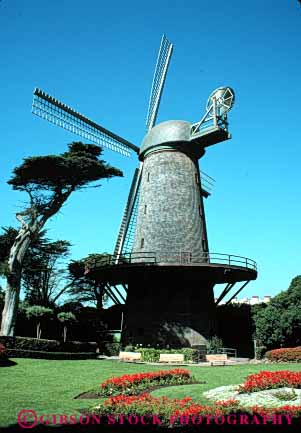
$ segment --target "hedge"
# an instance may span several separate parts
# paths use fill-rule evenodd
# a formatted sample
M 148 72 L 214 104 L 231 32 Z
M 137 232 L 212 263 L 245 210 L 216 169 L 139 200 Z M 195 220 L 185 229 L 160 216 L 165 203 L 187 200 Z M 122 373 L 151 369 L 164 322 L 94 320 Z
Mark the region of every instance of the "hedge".
M 102 342 L 100 343 L 99 344 L 99 354 L 109 356 L 118 356 L 118 355 L 120 351 L 120 343 L 112 342 Z
M 184 362 L 199 362 L 200 356 L 200 351 L 196 349 L 190 348 L 168 349 L 159 349 L 151 348 L 135 347 L 127 346 L 124 351 L 133 351 L 141 353 L 141 360 L 145 362 L 159 362 L 160 354 L 184 354 Z
M 42 359 L 65 360 L 73 360 L 92 359 L 96 359 L 96 354 L 91 352 L 81 352 L 77 353 L 67 352 L 55 352 L 41 351 L 31 350 L 11 349 L 7 349 L 7 356 L 15 358 L 33 358 Z
M 280 362 L 301 362 L 301 346 L 297 346 L 299 347 L 289 348 L 283 348 L 271 350 L 266 352 L 265 356 L 269 361 Z
M 88 342 L 68 341 L 65 343 L 56 340 L 40 339 L 33 338 L 29 337 L 14 337 L 0 336 L 0 343 L 4 344 L 7 349 L 13 349 L 34 351 L 53 352 L 72 352 L 76 353 L 81 352 L 91 352 L 95 353 L 97 344 L 94 342 Z

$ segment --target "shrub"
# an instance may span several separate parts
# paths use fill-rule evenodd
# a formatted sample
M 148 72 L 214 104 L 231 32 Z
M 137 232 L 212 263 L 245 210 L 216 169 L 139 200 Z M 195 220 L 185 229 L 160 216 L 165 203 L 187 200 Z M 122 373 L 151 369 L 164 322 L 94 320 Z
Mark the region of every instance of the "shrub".
M 76 353 L 68 352 L 58 352 L 40 351 L 36 351 L 16 349 L 8 349 L 7 352 L 10 357 L 23 358 L 51 359 L 59 360 L 59 359 L 63 360 L 67 360 L 71 359 L 75 360 L 88 359 L 95 359 L 96 355 L 95 353 L 87 352 L 80 352 Z
M 133 395 L 150 388 L 164 385 L 183 384 L 192 383 L 194 379 L 188 370 L 180 369 L 176 369 L 172 370 L 162 370 L 154 372 L 131 374 L 133 375 L 125 375 L 108 379 L 100 385 L 100 390 L 99 394 L 102 396 L 110 396 L 122 394 L 125 395 Z
M 301 346 L 297 346 L 299 347 L 290 348 L 286 348 L 276 349 L 268 351 L 265 355 L 269 361 L 280 362 L 301 362 Z
M 172 353 L 183 354 L 184 356 L 184 362 L 198 362 L 200 355 L 197 349 L 190 348 L 168 349 L 162 349 L 150 348 L 138 347 L 134 348 L 134 347 L 130 345 L 125 347 L 126 351 L 133 351 L 141 353 L 141 360 L 145 362 L 159 362 L 160 354 L 163 353 L 174 354 Z
M 257 346 L 256 349 L 256 359 L 261 359 L 263 358 L 267 348 L 265 347 L 267 346 Z
M 120 343 L 114 342 L 101 342 L 103 343 L 99 343 L 99 353 L 108 356 L 118 356 L 118 355 L 120 351 Z
M 127 352 L 133 352 L 135 349 L 136 348 L 132 345 L 127 345 L 126 347 L 125 345 L 124 351 Z
M 14 337 L 0 336 L 0 343 L 5 344 L 7 351 L 8 349 L 27 350 L 32 351 L 55 352 L 91 352 L 95 353 L 96 349 L 96 342 L 79 342 L 77 341 L 62 343 L 56 340 L 39 339 L 27 337 Z
M 222 339 L 215 335 L 216 336 L 214 336 L 208 340 L 207 347 L 207 352 L 210 353 L 218 353 L 223 347 L 223 343 Z
M 245 383 L 238 388 L 240 393 L 247 393 L 276 388 L 285 387 L 297 388 L 301 388 L 301 372 L 293 372 L 285 370 L 281 371 L 273 371 L 275 372 L 267 371 L 261 371 L 260 373 L 249 375 L 246 380 Z

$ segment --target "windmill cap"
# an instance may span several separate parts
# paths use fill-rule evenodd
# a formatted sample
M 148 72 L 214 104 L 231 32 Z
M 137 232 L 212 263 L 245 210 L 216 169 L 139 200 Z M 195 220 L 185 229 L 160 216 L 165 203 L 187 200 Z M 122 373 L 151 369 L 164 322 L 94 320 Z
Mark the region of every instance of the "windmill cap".
M 140 157 L 144 155 L 148 151 L 158 146 L 161 146 L 166 144 L 170 147 L 174 146 L 176 147 L 179 142 L 189 142 L 190 140 L 191 123 L 186 121 L 178 120 L 169 120 L 161 123 L 153 127 L 145 136 L 140 149 Z

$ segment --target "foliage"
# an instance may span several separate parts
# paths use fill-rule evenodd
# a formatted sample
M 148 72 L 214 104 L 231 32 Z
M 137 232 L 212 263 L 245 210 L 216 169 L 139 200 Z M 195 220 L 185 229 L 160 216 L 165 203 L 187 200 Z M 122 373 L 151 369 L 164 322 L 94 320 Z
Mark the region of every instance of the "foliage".
M 104 304 L 107 302 L 108 298 L 104 291 L 106 282 L 96 281 L 86 271 L 95 267 L 95 266 L 105 264 L 112 256 L 106 252 L 101 254 L 91 254 L 79 260 L 72 260 L 68 266 L 70 285 L 69 293 L 73 299 L 79 302 L 86 302 L 95 304 L 98 309 L 102 309 Z
M 76 318 L 73 313 L 69 312 L 62 312 L 57 315 L 58 320 L 64 325 L 63 328 L 63 341 L 66 342 L 67 338 L 67 324 L 70 324 L 75 322 L 76 320 Z
M 272 372 L 268 371 L 261 371 L 260 373 L 249 375 L 243 385 L 239 385 L 239 393 L 247 393 L 276 388 L 284 387 L 301 388 L 301 372 L 293 372 L 286 370 L 282 371 L 276 371 Z
M 118 355 L 120 351 L 120 343 L 116 342 L 102 342 L 100 343 L 99 344 L 99 353 L 106 356 L 118 356 Z
M 210 353 L 218 353 L 223 347 L 223 343 L 222 339 L 215 335 L 208 340 L 207 347 L 207 352 Z
M 71 323 L 76 321 L 76 318 L 74 314 L 70 312 L 62 312 L 57 315 L 58 320 L 63 323 Z
M 38 212 L 44 214 L 49 210 L 49 193 L 58 194 L 63 194 L 71 189 L 73 191 L 81 189 L 89 183 L 104 178 L 110 178 L 116 176 L 122 176 L 120 170 L 110 166 L 97 158 L 102 154 L 102 149 L 98 146 L 90 144 L 84 144 L 80 142 L 74 142 L 68 145 L 69 150 L 61 155 L 51 155 L 25 158 L 23 164 L 13 170 L 13 176 L 8 182 L 15 190 L 24 191 L 30 194 L 36 203 Z
M 255 335 L 256 339 L 263 345 L 270 349 L 276 348 L 280 346 L 293 346 L 301 343 L 301 276 L 296 276 L 291 282 L 288 290 L 284 291 L 272 298 L 270 302 L 261 309 L 254 309 L 254 318 L 256 330 Z
M 267 348 L 264 346 L 257 346 L 256 349 L 256 359 L 262 359 L 264 356 Z
M 32 350 L 12 349 L 8 349 L 8 353 L 10 357 L 24 358 L 45 359 L 54 359 L 58 360 L 73 359 L 95 359 L 96 354 L 91 352 L 56 352 L 42 351 Z
M 26 263 L 23 273 L 23 285 L 25 292 L 25 300 L 31 305 L 40 305 L 53 308 L 58 300 L 68 289 L 65 284 L 62 285 L 64 278 L 65 271 L 60 266 L 60 261 L 66 257 L 69 253 L 70 242 L 62 240 L 51 242 L 47 239 L 43 239 L 37 247 L 34 245 L 30 248 L 32 255 L 30 263 Z
M 32 305 L 42 305 L 46 307 L 53 307 L 58 299 L 67 289 L 58 289 L 63 272 L 58 266 L 60 260 L 66 257 L 69 252 L 70 242 L 63 240 L 59 240 L 52 242 L 46 237 L 46 230 L 42 230 L 36 238 L 31 243 L 24 257 L 22 275 L 22 287 L 25 292 L 25 298 L 27 302 Z M 0 274 L 5 276 L 8 271 L 8 260 L 11 249 L 19 232 L 14 227 L 2 227 L 3 232 L 0 236 Z M 0 310 L 2 309 L 0 301 Z
M 122 176 L 122 172 L 99 159 L 102 152 L 101 147 L 89 144 L 84 144 L 80 142 L 75 142 L 70 144 L 67 152 L 59 155 L 50 155 L 25 158 L 20 166 L 14 168 L 12 177 L 8 182 L 14 189 L 28 194 L 28 206 L 16 216 L 21 225 L 10 251 L 6 273 L 7 283 L 6 300 L 2 316 L 1 333 L 5 335 L 13 335 L 15 324 L 25 255 L 33 241 L 37 238 L 48 220 L 59 211 L 73 192 L 88 187 L 91 183 L 104 178 L 111 178 L 115 176 Z
M 27 308 L 26 309 L 26 315 L 28 319 L 36 319 L 37 333 L 37 338 L 39 339 L 41 335 L 41 321 L 44 320 L 49 317 L 53 314 L 53 310 L 39 305 L 34 305 Z
M 125 351 L 133 351 L 141 353 L 141 360 L 145 362 L 158 362 L 161 354 L 184 354 L 184 362 L 198 362 L 199 358 L 199 350 L 191 348 L 167 349 L 146 348 L 142 347 L 129 345 L 125 347 Z
M 34 306 L 29 306 L 26 310 L 26 314 L 29 319 L 34 318 L 40 319 L 43 318 L 50 316 L 53 312 L 53 310 L 49 308 L 44 307 L 39 305 L 32 305 Z
M 273 393 L 273 396 L 282 401 L 286 401 L 289 400 L 293 401 L 297 399 L 297 395 L 294 389 L 288 390 L 283 389 L 285 390 L 280 390 Z
M 155 397 L 146 393 L 141 395 L 129 396 L 120 395 L 115 397 L 111 397 L 99 404 L 90 408 L 88 413 L 92 415 L 109 416 L 113 417 L 122 415 L 128 424 L 137 424 L 136 418 L 143 416 L 145 424 L 153 424 L 154 417 L 157 425 L 162 426 L 172 427 L 200 425 L 216 424 L 216 418 L 232 414 L 231 420 L 231 424 L 239 424 L 241 414 L 246 414 L 250 416 L 252 422 L 252 416 L 256 415 L 269 417 L 269 415 L 278 414 L 288 414 L 292 417 L 298 418 L 301 413 L 301 406 L 270 408 L 254 406 L 252 407 L 245 407 L 241 405 L 235 400 L 229 400 L 217 402 L 211 405 L 204 405 L 193 401 L 191 397 L 180 399 L 165 397 Z
M 269 361 L 280 362 L 301 362 L 301 346 L 297 347 L 276 349 L 266 352 L 265 356 L 266 356 Z
M 104 396 L 112 396 L 121 394 L 124 395 L 133 395 L 146 389 L 159 386 L 176 384 L 179 385 L 190 383 L 195 380 L 190 374 L 189 370 L 179 369 L 175 369 L 173 370 L 164 370 L 148 373 L 140 373 L 129 375 L 127 374 L 120 377 L 114 377 L 108 379 L 100 385 L 99 395 Z
M 96 343 L 74 341 L 70 341 L 65 344 L 59 341 L 55 340 L 41 339 L 25 337 L 12 337 L 0 336 L 0 343 L 4 344 L 8 350 L 12 349 L 21 350 L 35 351 L 50 352 L 85 352 L 96 353 Z

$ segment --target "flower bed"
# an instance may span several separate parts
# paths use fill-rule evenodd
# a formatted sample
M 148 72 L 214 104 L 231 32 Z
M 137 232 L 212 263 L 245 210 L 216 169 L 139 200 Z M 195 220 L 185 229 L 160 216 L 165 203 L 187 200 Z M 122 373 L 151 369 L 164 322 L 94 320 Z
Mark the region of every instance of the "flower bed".
M 280 362 L 301 362 L 301 346 L 297 347 L 291 348 L 284 348 L 267 351 L 265 355 L 269 361 Z
M 301 388 L 301 372 L 293 372 L 284 370 L 282 371 L 277 371 L 273 372 L 267 371 L 261 371 L 260 373 L 249 375 L 245 383 L 239 386 L 238 391 L 241 393 L 249 393 L 262 390 L 277 388 L 285 387 L 294 388 Z
M 124 376 L 110 378 L 101 384 L 98 394 L 102 396 L 131 395 L 140 393 L 144 390 L 159 386 L 172 385 L 179 385 L 192 383 L 195 379 L 191 376 L 189 371 L 184 369 L 176 369 L 172 370 L 164 370 L 146 373 L 140 373 L 129 375 L 122 375 Z
M 231 385 L 227 386 L 223 386 L 212 389 L 203 393 L 206 398 L 214 402 L 222 400 L 227 400 L 232 399 L 236 400 L 244 407 L 257 405 L 261 407 L 280 407 L 282 406 L 299 404 L 301 401 L 301 389 L 283 388 L 278 388 L 248 393 L 239 393 L 238 389 L 239 385 Z
M 165 397 L 154 397 L 148 394 L 144 394 L 139 396 L 128 396 L 120 395 L 115 397 L 111 397 L 100 404 L 91 408 L 88 413 L 92 415 L 110 418 L 110 421 L 120 418 L 135 418 L 143 424 L 149 424 L 154 421 L 155 415 L 156 424 L 166 426 L 177 426 L 190 423 L 194 424 L 225 423 L 233 424 L 233 417 L 228 420 L 224 417 L 231 415 L 247 414 L 252 421 L 255 416 L 266 417 L 265 422 L 272 422 L 272 416 L 276 414 L 289 415 L 291 418 L 301 416 L 301 406 L 284 406 L 276 408 L 266 408 L 258 406 L 245 407 L 235 400 L 218 401 L 211 405 L 203 405 L 193 402 L 190 397 L 182 399 L 176 399 Z

